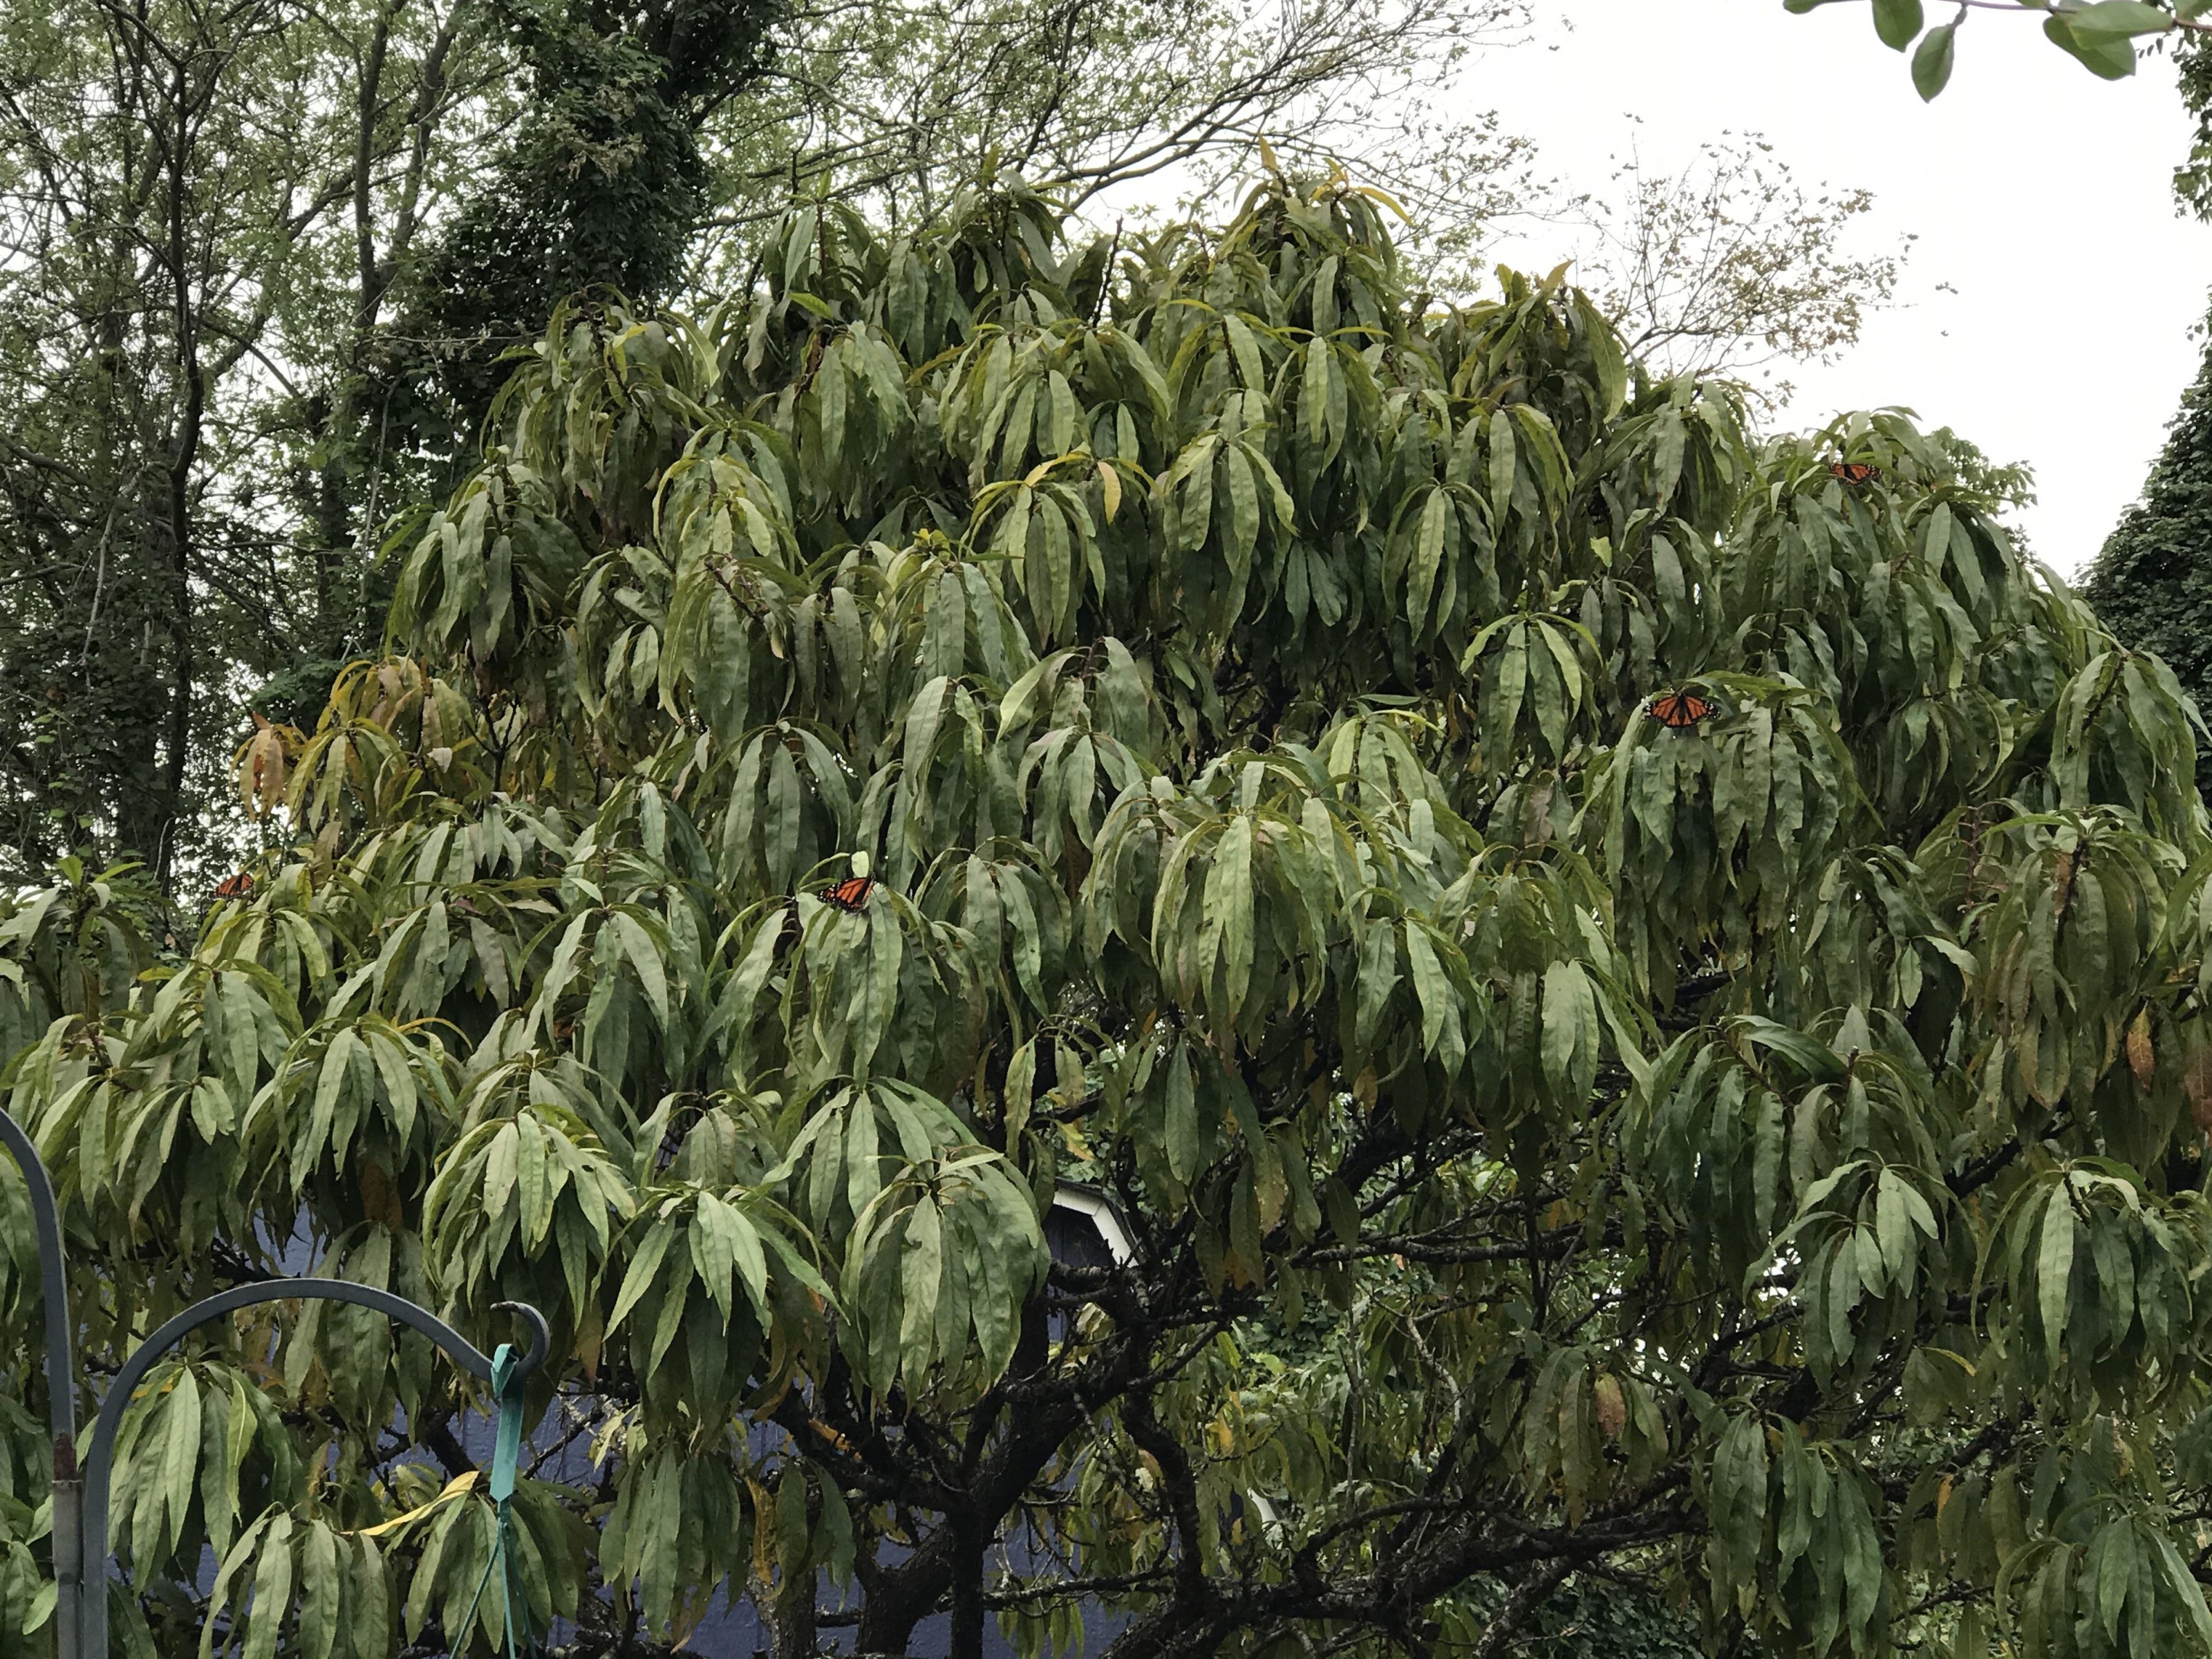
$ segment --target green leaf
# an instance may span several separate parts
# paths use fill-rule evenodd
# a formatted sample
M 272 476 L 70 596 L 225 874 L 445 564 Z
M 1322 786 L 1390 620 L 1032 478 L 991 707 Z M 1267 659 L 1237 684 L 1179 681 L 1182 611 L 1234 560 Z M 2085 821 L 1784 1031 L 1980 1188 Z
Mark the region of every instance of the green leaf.
M 662 1218 L 648 1228 L 630 1261 L 607 1326 L 610 1333 L 617 1328 L 650 1287 L 675 1231 L 674 1227 Z
M 1956 24 L 1944 24 L 1929 31 L 1922 40 L 1912 58 L 1911 71 L 1914 86 L 1924 101 L 1932 101 L 1944 89 L 1951 76 L 1954 65 Z
M 911 1386 L 919 1386 L 933 1358 L 936 1310 L 943 1278 L 943 1233 L 941 1218 L 934 1201 L 926 1197 L 908 1212 L 899 1267 L 899 1287 L 902 1307 L 898 1333 L 900 1369 Z
M 711 1193 L 700 1194 L 688 1234 L 695 1269 L 726 1323 L 734 1316 L 733 1281 L 736 1253 L 734 1212 Z
M 337 1538 L 328 1525 L 319 1521 L 309 1523 L 302 1533 L 298 1567 L 302 1595 L 297 1625 L 300 1659 L 330 1659 L 341 1631 L 342 1583 L 338 1575 Z
M 1409 575 L 1407 599 L 1407 620 L 1419 629 L 1427 617 L 1431 597 L 1443 566 L 1449 501 L 1446 489 L 1440 486 L 1430 490 L 1416 534 L 1414 555 Z
M 1249 814 L 1236 814 L 1221 836 L 1206 884 L 1201 951 L 1219 962 L 1225 991 L 1222 1016 L 1229 1024 L 1235 1024 L 1249 986 L 1253 961 L 1253 886 L 1251 872 L 1253 822 Z
M 289 1516 L 278 1515 L 261 1536 L 253 1585 L 252 1611 L 242 1650 L 244 1659 L 274 1659 L 285 1614 L 290 1604 L 294 1578 L 291 1540 L 294 1526 Z
M 1565 1097 L 1583 1067 L 1579 1062 L 1586 1049 L 1595 1055 L 1597 1023 L 1595 1000 L 1587 975 L 1578 963 L 1564 962 L 1552 963 L 1545 972 L 1543 992 L 1542 1060 L 1547 1077 L 1558 1094 Z
M 1884 44 L 1901 52 L 1921 33 L 1924 21 L 1922 0 L 1873 0 L 1874 21 L 1878 34 Z
M 669 988 L 659 953 L 643 923 L 627 909 L 617 909 L 611 921 L 625 954 L 635 969 L 662 1031 L 669 1030 L 671 1018 Z
M 1187 1183 L 1198 1173 L 1201 1162 L 1193 1074 L 1187 1052 L 1178 1045 L 1164 1063 L 1166 1075 L 1164 1127 L 1169 1169 L 1177 1180 Z
M 161 1470 L 161 1487 L 167 1509 L 168 1534 L 173 1540 L 181 1534 L 198 1476 L 202 1448 L 202 1404 L 198 1379 L 189 1368 L 179 1370 L 167 1402 Z
M 1423 1049 L 1442 1059 L 1448 1067 L 1455 1068 L 1459 1059 L 1459 1002 L 1425 929 L 1409 923 L 1404 935 L 1406 954 L 1423 1018 L 1421 1036 Z
M 2203 1589 L 2164 1528 L 2154 1527 L 2148 1530 L 2161 1571 L 2181 1608 L 2201 1651 L 2212 1654 L 2212 1609 L 2208 1609 Z
M 2047 37 L 2097 76 L 2110 81 L 2130 77 L 2135 71 L 2136 63 L 2131 38 L 2123 33 L 2080 34 L 2072 27 L 2070 16 L 2055 15 L 2046 18 L 2044 27 Z
M 2038 1255 L 2039 1306 L 2044 1328 L 2045 1355 L 2048 1365 L 2055 1370 L 2061 1362 L 2067 1322 L 2071 1273 L 2075 1255 L 2076 1226 L 2069 1177 L 2063 1177 L 2052 1188 L 2045 1209 Z
M 1241 318 L 1231 313 L 1224 318 L 1224 328 L 1237 362 L 1240 377 L 1247 389 L 1266 391 L 1266 378 L 1256 341 L 1249 326 Z
M 1309 342 L 1300 395 L 1300 414 L 1304 438 L 1309 444 L 1319 445 L 1327 433 L 1333 380 L 1341 374 L 1328 341 L 1318 333 Z
M 2161 8 L 2135 0 L 2094 0 L 2094 3 L 2063 14 L 2066 24 L 2076 38 L 2085 41 L 2100 37 L 2129 37 L 2169 33 L 2174 26 L 2172 15 Z

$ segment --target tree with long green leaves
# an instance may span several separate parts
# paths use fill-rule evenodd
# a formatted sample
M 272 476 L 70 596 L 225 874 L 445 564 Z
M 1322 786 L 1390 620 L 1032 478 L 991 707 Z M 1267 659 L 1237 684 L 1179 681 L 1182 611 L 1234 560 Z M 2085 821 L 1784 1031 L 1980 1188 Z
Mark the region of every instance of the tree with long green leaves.
M 781 1653 L 906 1651 L 927 1619 L 969 1659 L 995 1619 L 1026 1652 L 1068 1651 L 1103 1612 L 1115 1658 L 1457 1647 L 1494 1656 L 1628 1584 L 1724 1645 L 1780 1654 L 2212 1653 L 2200 1537 L 2212 1514 L 2201 1133 L 2212 1115 L 2212 837 L 2191 777 L 2199 726 L 2171 676 L 2014 550 L 1970 454 L 1889 413 L 1761 441 L 1725 385 L 1650 374 L 1558 274 L 1455 310 L 1412 300 L 1376 198 L 1273 180 L 1228 225 L 1071 243 L 1054 203 L 1015 188 L 974 195 L 919 238 L 809 208 L 775 228 L 756 284 L 704 318 L 570 306 L 503 395 L 483 465 L 397 538 L 389 654 L 348 667 L 316 729 L 259 732 L 238 765 L 278 845 L 174 950 L 139 936 L 129 873 L 70 866 L 0 921 L 7 1101 L 58 1173 L 89 1351 L 111 1358 L 183 1301 L 312 1249 L 318 1271 L 415 1295 L 489 1339 L 502 1298 L 537 1303 L 556 1328 L 520 1525 L 532 1615 L 574 1621 L 575 1652 L 647 1654 L 682 1642 L 722 1594 L 754 1601 Z M 128 1419 L 115 1510 L 131 1650 L 346 1659 L 492 1650 L 496 1610 L 467 1613 L 494 1533 L 453 1376 L 374 1317 L 321 1305 L 227 1328 L 155 1371 Z M 19 1184 L 0 1172 L 0 1610 L 11 1646 L 45 1639 L 36 1300 Z M 1050 1206 L 1072 1194 L 1126 1248 L 1052 1254 Z

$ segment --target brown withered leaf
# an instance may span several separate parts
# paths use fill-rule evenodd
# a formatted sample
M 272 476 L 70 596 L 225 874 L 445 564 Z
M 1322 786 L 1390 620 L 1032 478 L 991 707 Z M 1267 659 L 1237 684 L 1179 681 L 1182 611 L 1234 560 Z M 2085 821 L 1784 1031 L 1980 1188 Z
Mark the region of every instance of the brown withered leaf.
M 2200 1130 L 2212 1133 L 2212 1045 L 2200 1028 L 2191 1028 L 2188 1040 L 2187 1057 L 2182 1080 L 2185 1093 L 2189 1101 L 2195 1122 Z
M 2139 1088 L 2147 1091 L 2153 1085 L 2155 1075 L 2155 1060 L 2153 1047 L 2148 1010 L 2147 1006 L 2140 1010 L 2127 1029 L 2125 1042 L 2125 1050 L 2130 1068 Z
M 237 781 L 241 798 L 249 811 L 264 814 L 272 810 L 283 799 L 287 771 L 287 759 L 283 733 L 258 713 L 252 715 L 258 730 L 241 749 L 237 764 Z
M 582 1371 L 587 1382 L 596 1382 L 605 1342 L 605 1313 L 596 1298 L 588 1298 L 576 1334 L 576 1352 Z
M 1597 1423 L 1608 1439 L 1618 1439 L 1626 1422 L 1626 1407 L 1622 1387 L 1618 1379 L 1610 1374 L 1601 1374 L 1594 1383 L 1594 1404 Z
M 404 1231 L 406 1224 L 404 1203 L 395 1182 L 377 1159 L 365 1155 L 358 1160 L 357 1176 L 362 1210 L 367 1218 L 394 1232 Z

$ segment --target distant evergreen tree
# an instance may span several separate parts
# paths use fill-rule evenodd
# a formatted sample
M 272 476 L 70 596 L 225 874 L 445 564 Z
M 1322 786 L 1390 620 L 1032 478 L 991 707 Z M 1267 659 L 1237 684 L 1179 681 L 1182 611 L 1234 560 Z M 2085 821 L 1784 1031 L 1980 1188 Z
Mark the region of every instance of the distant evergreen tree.
M 605 287 L 636 301 L 661 298 L 674 284 L 704 208 L 708 167 L 701 151 L 701 126 L 718 107 L 760 80 L 771 58 L 771 31 L 785 13 L 782 0 L 510 0 L 500 10 L 531 80 L 532 100 L 483 184 L 444 227 L 402 298 L 402 313 L 371 368 L 371 396 L 387 436 L 426 454 L 465 463 L 495 391 L 511 370 L 505 354 L 537 339 L 557 302 L 584 289 Z
M 471 464 L 495 392 L 513 369 L 509 354 L 538 337 L 556 304 L 589 289 L 650 303 L 673 288 L 707 204 L 701 127 L 722 104 L 759 83 L 772 58 L 772 32 L 787 12 L 783 0 L 501 0 L 494 11 L 531 88 L 527 106 L 480 183 L 465 195 L 394 289 L 393 319 L 364 340 L 341 415 L 314 419 L 343 434 L 325 445 L 325 465 L 298 493 L 323 514 L 316 531 L 327 545 L 346 544 L 376 474 L 433 495 L 449 489 Z M 355 605 L 251 696 L 252 708 L 280 723 L 313 726 L 346 660 L 376 646 L 390 592 L 390 571 L 356 568 Z
M 2202 708 L 2212 708 L 2212 360 L 2209 360 L 2186 393 L 2163 451 L 2150 471 L 2139 501 L 2129 508 L 2092 566 L 2084 586 L 2087 596 L 2106 623 L 2129 646 L 2154 651 L 2165 659 Z M 2199 761 L 2199 784 L 2212 782 L 2212 756 Z
M 2139 501 L 2129 508 L 2087 571 L 2084 592 L 2106 623 L 2126 645 L 2154 651 L 2167 662 L 2201 709 L 2212 708 L 2212 353 L 2209 355 L 2172 425 L 2165 448 L 2151 469 Z M 2179 50 L 2180 94 L 2198 130 L 2191 155 L 2173 177 L 2178 200 L 2201 218 L 2212 220 L 2212 54 L 2193 39 Z M 2197 765 L 2200 786 L 2212 782 L 2212 756 L 2204 756 Z

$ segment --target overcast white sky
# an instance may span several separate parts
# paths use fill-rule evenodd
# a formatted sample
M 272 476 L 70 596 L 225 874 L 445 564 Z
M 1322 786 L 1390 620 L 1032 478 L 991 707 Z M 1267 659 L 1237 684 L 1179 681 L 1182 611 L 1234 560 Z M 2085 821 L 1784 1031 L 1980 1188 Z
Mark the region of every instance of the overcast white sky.
M 1648 171 L 1676 171 L 1723 131 L 1763 132 L 1805 183 L 1868 187 L 1878 198 L 1860 239 L 1869 247 L 1917 234 L 1896 306 L 1875 318 L 1858 345 L 1837 364 L 1797 368 L 1790 424 L 1818 424 L 1838 409 L 1904 404 L 1931 424 L 1950 424 L 2000 460 L 2027 460 L 2038 472 L 2039 500 L 2024 523 L 2033 551 L 2065 572 L 2086 563 L 2138 489 L 2201 352 L 2194 336 L 2212 287 L 2212 228 L 2176 217 L 2167 182 L 2188 131 L 2163 60 L 2118 84 L 2100 82 L 2045 41 L 2033 18 L 1977 12 L 1960 32 L 1953 84 L 1932 106 L 1913 93 L 1904 58 L 1880 46 L 1863 4 L 1787 16 L 1778 0 L 1553 0 L 1535 43 L 1483 56 L 1468 71 L 1462 95 L 1540 144 L 1544 170 L 1583 189 L 1601 185 L 1632 139 Z M 1545 270 L 1564 255 L 1566 233 L 1538 227 L 1504 250 L 1515 263 Z

